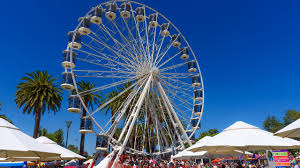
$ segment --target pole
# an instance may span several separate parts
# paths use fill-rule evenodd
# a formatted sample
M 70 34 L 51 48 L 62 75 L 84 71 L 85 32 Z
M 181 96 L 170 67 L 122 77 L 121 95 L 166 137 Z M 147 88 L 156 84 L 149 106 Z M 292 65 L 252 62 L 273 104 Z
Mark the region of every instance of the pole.
M 66 144 L 66 149 L 68 146 L 68 141 L 69 129 L 72 123 L 72 121 L 65 121 L 67 127 L 67 131 Z

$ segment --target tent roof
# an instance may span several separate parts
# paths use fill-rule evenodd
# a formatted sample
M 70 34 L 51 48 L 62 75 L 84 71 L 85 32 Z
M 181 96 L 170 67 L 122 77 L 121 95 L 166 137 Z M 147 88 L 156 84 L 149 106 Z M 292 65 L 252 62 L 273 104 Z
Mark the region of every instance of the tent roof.
M 78 159 L 84 159 L 86 158 L 82 156 L 73 152 L 74 151 L 71 151 L 59 145 L 53 141 L 48 138 L 44 136 L 42 136 L 36 139 L 36 140 L 41 143 L 49 147 L 50 148 L 54 149 L 56 151 L 61 154 L 60 157 L 60 158 L 48 158 L 48 160 L 56 160 L 61 158 L 61 159 L 65 160 Z
M 19 130 L 19 128 L 18 128 L 9 122 L 2 118 L 0 118 L 0 127 L 9 128 L 15 129 Z
M 37 141 L 33 138 L 24 133 L 19 129 L 12 124 L 5 120 L 1 118 L 0 119 L 0 132 L 1 136 L 0 141 L 0 157 L 3 158 L 25 157 L 38 157 L 42 158 L 47 157 L 51 157 L 60 156 L 57 152 L 52 149 L 45 146 L 43 144 L 37 143 Z
M 209 151 L 224 150 L 240 150 L 244 151 L 249 150 L 269 150 L 290 149 L 299 147 L 300 143 L 299 141 L 293 141 L 293 143 L 288 139 L 280 138 L 282 137 L 275 136 L 271 133 L 260 129 L 259 128 L 241 121 L 238 121 L 230 126 L 220 133 L 216 135 L 209 140 L 202 143 L 197 143 L 189 148 L 189 150 L 194 151 L 206 151 L 211 152 Z
M 292 123 L 283 128 L 275 133 L 275 135 L 281 136 L 284 137 L 295 137 L 300 138 L 300 118 L 298 119 Z
M 251 125 L 242 121 L 238 121 L 236 122 L 230 126 L 223 130 L 224 131 L 238 130 L 243 129 L 259 129 L 258 127 Z

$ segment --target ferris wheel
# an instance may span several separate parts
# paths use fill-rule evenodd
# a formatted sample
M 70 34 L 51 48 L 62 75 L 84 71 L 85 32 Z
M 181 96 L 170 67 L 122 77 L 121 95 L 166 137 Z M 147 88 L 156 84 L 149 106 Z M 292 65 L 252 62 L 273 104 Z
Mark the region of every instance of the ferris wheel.
M 96 150 L 108 150 L 108 145 L 113 153 L 117 154 L 117 160 L 123 152 L 139 154 L 161 155 L 169 153 L 173 150 L 181 150 L 185 148 L 185 144 L 191 144 L 194 139 L 196 130 L 200 129 L 200 121 L 203 113 L 204 101 L 204 88 L 200 68 L 193 50 L 183 35 L 173 23 L 159 12 L 146 5 L 133 1 L 123 0 L 103 2 L 93 8 L 84 16 L 79 18 L 79 23 L 77 27 L 68 33 L 69 39 L 66 49 L 63 53 L 64 59 L 61 65 L 66 69 L 63 73 L 62 88 L 70 91 L 68 112 L 81 113 L 84 109 L 88 115 L 81 115 L 82 124 L 80 129 L 80 133 L 93 133 L 97 134 Z M 99 92 L 103 95 L 114 93 L 107 96 L 99 107 L 92 109 L 84 102 L 84 95 Z M 83 80 L 98 84 L 93 89 L 81 91 L 76 84 Z M 115 102 L 115 109 L 108 110 L 109 119 L 103 120 L 107 107 Z

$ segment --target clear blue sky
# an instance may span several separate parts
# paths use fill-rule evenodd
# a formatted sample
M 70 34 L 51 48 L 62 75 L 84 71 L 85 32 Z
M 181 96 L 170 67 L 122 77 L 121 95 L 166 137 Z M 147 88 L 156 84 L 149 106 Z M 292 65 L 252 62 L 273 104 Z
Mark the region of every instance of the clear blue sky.
M 263 120 L 269 115 L 283 116 L 287 109 L 300 109 L 300 70 L 299 66 L 300 58 L 300 1 L 294 0 L 285 1 L 277 0 L 244 0 L 218 0 L 188 0 L 184 1 L 180 0 L 155 0 L 149 1 L 143 0 L 142 2 L 158 10 L 170 19 L 182 32 L 186 37 L 198 58 L 203 73 L 206 95 L 204 115 L 202 121 L 203 131 L 213 127 L 221 130 L 238 120 L 244 121 L 257 126 L 262 127 Z M 60 64 L 61 60 L 61 51 L 65 49 L 67 42 L 67 32 L 73 29 L 77 23 L 77 19 L 85 14 L 89 9 L 102 1 L 65 0 L 37 1 L 30 0 L 26 1 L 16 0 L 18 1 L 2 1 L 1 6 L 0 46 L 1 51 L 0 72 L 1 76 L 0 91 L 0 100 L 3 104 L 1 113 L 4 113 L 13 120 L 14 124 L 30 135 L 33 131 L 34 119 L 33 115 L 23 115 L 21 110 L 17 109 L 13 99 L 16 91 L 16 87 L 24 73 L 39 70 L 46 70 L 58 78 L 63 70 Z M 65 129 L 65 120 L 73 120 L 70 133 L 69 143 L 79 145 L 79 115 L 71 114 L 66 111 L 67 102 L 65 98 L 61 111 L 56 114 L 45 114 L 41 121 L 41 126 L 53 131 L 59 128 Z M 89 153 L 94 152 L 95 140 L 93 136 L 88 135 L 86 146 Z

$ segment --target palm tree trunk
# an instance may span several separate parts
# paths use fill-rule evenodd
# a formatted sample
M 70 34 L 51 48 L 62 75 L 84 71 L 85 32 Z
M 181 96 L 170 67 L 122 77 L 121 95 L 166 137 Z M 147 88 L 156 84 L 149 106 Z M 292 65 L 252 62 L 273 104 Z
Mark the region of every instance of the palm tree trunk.
M 84 145 L 85 139 L 85 135 L 83 132 L 81 135 L 80 145 L 80 149 L 79 154 L 83 156 L 84 152 Z M 86 116 L 86 111 L 84 108 L 83 111 L 82 115 L 83 117 Z M 79 163 L 79 165 L 82 165 L 83 164 L 83 160 L 80 160 Z
M 40 126 L 41 112 L 41 108 L 38 108 L 37 112 L 36 113 L 35 120 L 35 124 L 34 129 L 33 138 L 37 138 L 38 134 L 38 131 Z
M 84 148 L 85 138 L 85 134 L 83 134 L 85 133 L 81 134 L 80 147 L 79 154 L 83 156 L 84 152 Z M 85 117 L 86 116 L 86 112 L 85 108 L 83 108 L 82 117 Z M 82 165 L 83 164 L 83 160 L 79 160 L 79 165 Z M 86 103 L 84 104 L 88 105 L 89 100 L 88 100 L 84 102 Z M 83 124 L 85 124 L 84 121 Z

